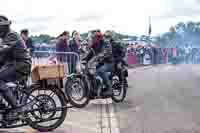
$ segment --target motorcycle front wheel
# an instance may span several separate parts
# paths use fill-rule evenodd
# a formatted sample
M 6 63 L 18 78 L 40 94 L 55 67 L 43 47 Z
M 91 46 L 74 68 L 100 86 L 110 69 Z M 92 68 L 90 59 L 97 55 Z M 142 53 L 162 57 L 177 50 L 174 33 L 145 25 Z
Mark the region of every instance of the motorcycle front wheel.
M 90 99 L 89 94 L 90 94 L 89 89 L 87 83 L 87 82 L 84 78 L 78 77 L 74 77 L 69 79 L 68 79 L 65 85 L 65 92 L 69 101 L 69 103 L 73 106 L 77 108 L 82 108 L 89 104 Z
M 30 102 L 30 101 L 34 100 L 36 101 L 31 107 L 30 112 L 29 112 L 25 114 L 26 118 L 26 120 L 28 123 L 30 127 L 39 131 L 40 132 L 49 132 L 54 130 L 60 126 L 64 121 L 66 117 L 67 113 L 67 110 L 66 103 L 64 95 L 59 91 L 62 91 L 57 88 L 51 88 L 53 87 L 47 88 L 41 88 L 40 86 L 36 86 L 32 88 L 31 88 L 26 98 L 26 103 Z

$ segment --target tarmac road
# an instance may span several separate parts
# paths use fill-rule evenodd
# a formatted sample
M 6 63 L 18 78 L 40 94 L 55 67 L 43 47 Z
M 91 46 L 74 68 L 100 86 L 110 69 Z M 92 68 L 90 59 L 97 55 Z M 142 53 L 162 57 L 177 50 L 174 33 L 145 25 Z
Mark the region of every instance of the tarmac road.
M 179 65 L 175 66 L 171 65 L 160 65 L 153 67 L 147 67 L 146 69 L 140 68 L 136 70 L 132 70 L 129 75 L 130 75 L 129 80 L 130 87 L 128 91 L 128 95 L 125 103 L 115 104 L 115 110 L 120 128 L 120 133 L 200 133 L 200 65 Z
M 134 69 L 130 69 L 129 78 L 129 87 L 126 100 L 122 103 L 119 104 L 107 103 L 109 106 L 98 102 L 89 104 L 86 108 L 80 110 L 78 109 L 69 109 L 68 117 L 64 123 L 61 127 L 54 131 L 56 133 L 99 133 L 97 132 L 106 133 L 174 133 L 200 133 L 200 65 L 179 65 L 175 66 L 171 65 L 160 65 L 156 66 L 150 66 L 142 67 Z M 116 125 L 119 130 L 103 130 L 99 128 L 99 123 L 101 123 L 102 129 L 106 122 Z M 7 132 L 8 133 L 20 131 L 21 133 L 36 132 L 31 129 L 27 127 L 10 130 L 2 130 Z M 114 111 L 111 118 L 105 111 L 111 108 L 114 107 Z M 99 122 L 99 117 L 101 113 L 101 122 Z M 109 120 L 113 117 L 117 118 L 114 120 Z

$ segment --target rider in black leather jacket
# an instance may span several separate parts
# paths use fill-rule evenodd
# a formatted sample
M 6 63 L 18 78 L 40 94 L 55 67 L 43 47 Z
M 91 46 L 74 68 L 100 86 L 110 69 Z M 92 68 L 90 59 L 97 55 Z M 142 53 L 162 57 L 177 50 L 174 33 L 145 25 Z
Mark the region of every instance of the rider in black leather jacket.
M 119 76 L 119 80 L 122 81 L 121 76 L 122 78 L 120 70 L 118 70 L 117 65 L 120 61 L 124 66 L 128 66 L 127 62 L 124 59 L 124 58 L 126 55 L 126 49 L 122 46 L 121 42 L 115 39 L 114 40 L 114 35 L 112 31 L 106 31 L 104 35 L 104 38 L 106 39 L 103 39 L 109 41 L 110 42 L 112 46 L 112 50 L 114 65 L 114 73 L 115 73 Z M 124 74 L 125 79 L 125 83 L 128 87 L 128 83 L 126 77 L 128 77 L 128 73 L 127 68 Z
M 10 21 L 4 16 L 0 16 L 0 40 L 1 38 L 0 47 L 0 62 L 1 66 L 0 73 L 0 91 L 5 100 L 14 108 L 16 108 L 20 105 L 17 105 L 16 100 L 16 99 L 13 95 L 12 90 L 6 86 L 7 81 L 8 82 L 14 82 L 14 81 L 22 79 L 24 77 L 29 75 L 31 70 L 31 58 L 29 53 L 27 49 L 26 48 L 25 43 L 22 41 L 17 33 L 10 30 L 11 21 Z
M 112 95 L 112 85 L 110 79 L 109 81 L 109 76 L 108 72 L 112 72 L 113 64 L 112 49 L 111 45 L 103 40 L 103 36 L 100 31 L 92 31 L 89 38 L 91 44 L 90 47 L 92 50 L 89 51 L 89 52 L 83 60 L 87 61 L 87 62 L 95 56 L 101 55 L 101 61 L 100 61 L 98 66 L 97 67 L 97 74 L 102 77 L 103 81 L 106 86 L 107 90 L 103 93 L 103 95 L 110 96 Z

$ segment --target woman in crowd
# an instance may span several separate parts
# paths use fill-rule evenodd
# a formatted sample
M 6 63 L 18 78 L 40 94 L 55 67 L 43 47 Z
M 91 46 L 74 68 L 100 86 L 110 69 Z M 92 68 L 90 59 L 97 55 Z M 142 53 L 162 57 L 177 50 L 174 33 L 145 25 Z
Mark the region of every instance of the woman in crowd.
M 60 36 L 59 34 L 58 40 L 56 44 L 56 52 L 69 52 L 70 51 L 69 42 L 69 32 L 68 31 L 64 31 Z M 66 62 L 68 57 L 66 55 L 59 53 L 57 55 L 57 60 L 60 62 Z
M 79 56 L 80 58 L 80 53 L 81 41 L 80 43 L 81 38 L 79 32 L 75 31 L 73 31 L 72 34 L 72 40 L 70 40 L 69 47 L 71 51 L 72 52 L 77 53 L 77 55 L 71 54 L 70 57 L 70 65 L 71 63 L 70 68 L 70 74 L 73 73 L 75 73 L 76 64 L 78 60 Z

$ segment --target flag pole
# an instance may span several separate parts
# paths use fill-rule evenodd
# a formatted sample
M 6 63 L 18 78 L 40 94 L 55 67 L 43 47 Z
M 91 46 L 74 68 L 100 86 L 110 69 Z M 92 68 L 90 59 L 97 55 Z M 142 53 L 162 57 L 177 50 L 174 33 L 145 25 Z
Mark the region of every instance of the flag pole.
M 151 20 L 151 16 L 149 16 L 149 30 L 148 35 L 149 37 L 148 41 L 149 39 L 149 45 L 151 48 L 151 35 L 152 29 Z M 154 53 L 152 52 L 151 62 L 153 65 L 154 61 Z
M 149 29 L 148 33 L 149 39 L 149 46 L 151 43 L 151 38 L 150 40 L 152 30 L 151 23 L 151 16 L 149 16 Z

